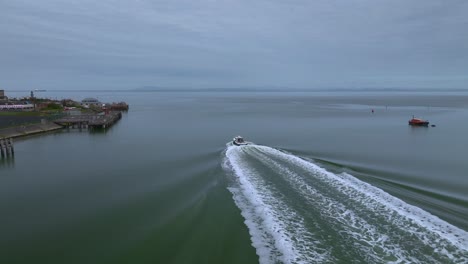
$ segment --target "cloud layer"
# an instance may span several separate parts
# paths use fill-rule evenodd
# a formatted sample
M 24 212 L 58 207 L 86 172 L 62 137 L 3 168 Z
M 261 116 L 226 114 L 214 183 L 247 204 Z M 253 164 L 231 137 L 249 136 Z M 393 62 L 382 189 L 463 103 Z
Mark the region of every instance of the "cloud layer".
M 401 87 L 468 88 L 468 1 L 402 0 L 389 1 L 377 0 L 337 1 L 329 0 L 259 0 L 255 1 L 239 0 L 163 0 L 159 1 L 141 0 L 67 0 L 5 0 L 0 2 L 0 87 L 11 90 L 36 88 L 43 89 L 129 89 L 143 86 L 197 88 L 274 87 L 311 88 Z

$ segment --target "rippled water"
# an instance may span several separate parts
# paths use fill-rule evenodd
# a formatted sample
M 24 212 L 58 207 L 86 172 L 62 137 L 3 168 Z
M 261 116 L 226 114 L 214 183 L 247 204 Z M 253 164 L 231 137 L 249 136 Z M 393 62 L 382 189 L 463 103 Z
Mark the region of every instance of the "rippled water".
M 0 162 L 0 263 L 339 263 L 467 263 L 468 217 L 467 143 L 468 123 L 459 121 L 468 118 L 468 92 L 445 93 L 299 92 L 120 92 L 112 91 L 90 92 L 56 92 L 43 93 L 53 98 L 75 98 L 96 97 L 104 102 L 127 101 L 131 108 L 119 123 L 107 131 L 93 132 L 73 130 L 15 140 L 16 158 Z M 419 128 L 408 127 L 407 121 L 413 115 L 428 119 L 437 127 Z M 238 133 L 258 145 L 235 147 L 225 144 Z M 10 96 L 21 96 L 22 92 L 6 92 Z

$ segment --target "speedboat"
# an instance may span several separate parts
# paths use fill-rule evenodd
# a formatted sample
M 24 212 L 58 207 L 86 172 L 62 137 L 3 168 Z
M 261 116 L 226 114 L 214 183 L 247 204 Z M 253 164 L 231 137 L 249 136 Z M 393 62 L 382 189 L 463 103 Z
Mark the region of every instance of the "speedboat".
M 245 141 L 241 136 L 237 136 L 233 138 L 233 144 L 238 146 L 251 144 L 252 143 Z
M 409 121 L 409 125 L 416 126 L 427 126 L 429 125 L 429 121 L 428 120 L 424 120 L 419 118 L 414 118 L 414 117 L 410 120 Z

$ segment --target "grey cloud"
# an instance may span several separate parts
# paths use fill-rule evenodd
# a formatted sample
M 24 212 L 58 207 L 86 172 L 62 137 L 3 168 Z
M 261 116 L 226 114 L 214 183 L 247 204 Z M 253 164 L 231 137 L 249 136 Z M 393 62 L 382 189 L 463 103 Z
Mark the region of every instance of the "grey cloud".
M 270 0 L 249 1 L 245 0 L 182 0 L 176 1 L 72 0 L 68 1 L 50 0 L 37 1 L 27 0 L 7 0 L 0 3 L 0 87 L 7 89 L 23 89 L 32 86 L 49 89 L 110 87 L 123 89 L 146 85 L 164 87 L 216 87 L 281 86 L 306 88 L 323 87 L 375 87 L 398 86 L 467 88 L 467 79 L 463 78 L 468 70 L 468 35 L 465 30 L 468 26 L 468 2 L 428 0 L 405 1 L 361 0 L 357 1 L 303 0 L 288 1 Z

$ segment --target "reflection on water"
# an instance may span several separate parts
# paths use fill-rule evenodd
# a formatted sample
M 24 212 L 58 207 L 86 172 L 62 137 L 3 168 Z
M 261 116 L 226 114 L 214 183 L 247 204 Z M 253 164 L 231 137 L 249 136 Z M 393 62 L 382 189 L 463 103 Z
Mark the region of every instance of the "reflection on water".
M 0 159 L 0 168 L 14 168 L 15 162 L 14 155 L 10 155 L 12 156 L 2 157 Z
M 414 126 L 408 125 L 408 129 L 409 133 L 414 134 L 427 134 L 429 130 L 429 127 L 425 126 Z

